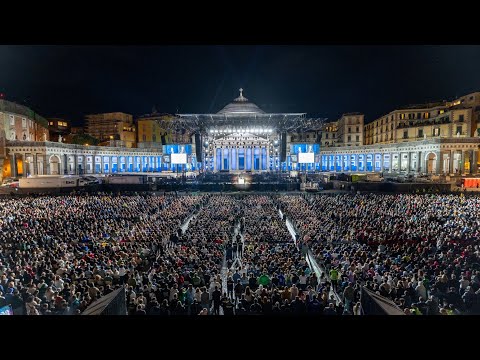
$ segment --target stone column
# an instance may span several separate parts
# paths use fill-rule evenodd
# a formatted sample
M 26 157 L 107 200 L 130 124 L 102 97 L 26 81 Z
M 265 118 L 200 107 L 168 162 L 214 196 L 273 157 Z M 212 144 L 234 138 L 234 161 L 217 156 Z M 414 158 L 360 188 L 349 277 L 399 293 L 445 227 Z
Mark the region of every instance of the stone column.
M 252 149 L 251 154 L 251 171 L 254 172 L 255 170 L 255 151 L 256 147 L 254 146 L 252 146 L 251 151 Z
M 46 175 L 46 170 L 44 164 L 44 160 L 45 156 L 46 155 L 42 154 L 37 154 L 37 162 L 36 160 L 37 166 L 37 174 L 40 175 Z M 39 155 L 40 155 L 40 157 L 39 159 Z
M 437 151 L 439 152 L 435 152 L 436 158 L 436 164 L 435 162 L 436 167 L 436 171 L 435 171 L 437 175 L 440 175 L 441 173 L 442 158 L 441 157 L 441 151 Z
M 0 184 L 3 180 L 3 171 L 4 163 L 5 159 L 2 157 L 0 157 Z
M 239 146 L 237 146 L 236 149 L 236 159 L 237 169 L 240 170 L 239 167 Z
M 49 157 L 46 153 L 43 158 L 44 175 L 51 175 L 50 170 L 49 161 Z
M 232 146 L 228 146 L 228 152 L 227 156 L 228 162 L 228 170 L 230 171 L 234 169 L 232 167 L 233 163 L 233 156 L 232 151 L 233 147 Z
M 29 176 L 35 175 L 34 174 L 34 166 L 33 161 L 34 163 L 34 158 L 33 153 L 29 153 L 31 154 L 24 154 L 24 158 L 23 156 L 24 162 L 24 168 L 25 166 L 24 172 L 24 176 L 30 175 Z
M 224 150 L 222 146 L 220 149 L 221 153 L 220 162 L 219 170 L 224 170 Z
M 463 150 L 461 150 L 461 161 L 459 169 L 459 173 L 462 174 L 466 173 L 465 172 L 465 151 Z
M 421 173 L 425 172 L 425 161 L 422 150 L 418 154 L 418 159 L 419 173 Z
M 454 174 L 455 171 L 454 166 L 454 156 L 455 152 L 454 150 L 450 150 L 449 153 L 449 174 Z
M 228 170 L 231 170 L 231 148 L 229 147 L 227 147 L 227 155 L 226 157 L 228 166 Z
M 63 175 L 68 173 L 68 156 L 65 154 L 62 155 L 61 164 L 59 164 L 59 175 Z
M 217 147 L 213 148 L 213 155 L 211 161 L 212 161 L 213 169 L 214 172 L 218 171 L 217 156 L 217 148 L 215 148 Z
M 407 167 L 407 174 L 411 172 L 411 153 L 410 151 L 406 154 L 408 154 Z
M 473 174 L 473 152 L 475 151 L 471 150 L 468 150 L 469 162 L 470 165 L 469 170 L 469 174 Z
M 75 153 L 75 155 L 73 155 L 74 161 L 74 174 L 77 175 L 79 174 L 78 169 L 78 157 Z
M 478 170 L 477 164 L 478 160 L 478 149 L 474 149 L 473 151 L 472 149 L 472 163 L 471 161 L 472 174 L 477 174 Z
M 33 155 L 33 163 L 34 161 L 33 170 L 34 174 L 32 175 L 38 175 L 38 168 L 37 159 L 37 155 L 35 152 Z
M 11 161 L 10 159 L 11 165 L 11 177 L 14 178 L 18 176 L 18 172 L 16 160 L 16 155 L 14 152 L 11 156 Z

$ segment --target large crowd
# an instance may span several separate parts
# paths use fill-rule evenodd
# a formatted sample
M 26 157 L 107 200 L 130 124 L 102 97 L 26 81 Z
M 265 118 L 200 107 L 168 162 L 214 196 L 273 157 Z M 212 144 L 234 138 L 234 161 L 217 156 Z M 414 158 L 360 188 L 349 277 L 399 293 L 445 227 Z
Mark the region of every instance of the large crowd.
M 292 240 L 292 237 L 279 214 L 279 212 L 271 196 L 261 195 L 248 195 L 242 202 L 245 209 L 244 211 L 245 225 L 245 241 L 248 242 L 258 243 L 269 242 L 287 242 Z
M 158 253 L 163 253 L 183 220 L 195 210 L 195 205 L 200 204 L 202 197 L 192 196 L 113 196 L 101 194 L 96 195 L 45 197 L 29 197 L 0 200 L 0 294 L 0 307 L 10 304 L 15 314 L 79 314 L 99 298 L 113 291 L 117 287 L 126 284 L 138 291 L 149 284 L 146 280 L 150 262 L 154 261 Z
M 479 242 L 480 236 L 480 197 L 457 195 L 384 195 L 380 194 L 288 195 L 214 195 L 210 194 L 188 195 L 120 195 L 96 194 L 98 195 L 32 196 L 0 200 L 0 308 L 9 305 L 15 314 L 41 315 L 56 314 L 71 315 L 80 314 L 97 300 L 119 288 L 125 288 L 128 313 L 132 315 L 281 314 L 361 314 L 360 295 L 363 287 L 388 298 L 404 313 L 417 315 L 478 313 L 480 294 Z M 324 271 L 324 275 L 313 270 L 305 258 L 303 245 L 308 245 L 312 256 Z M 299 236 L 295 243 L 286 225 L 284 216 L 291 221 Z M 331 288 L 339 297 L 330 296 Z
M 303 242 L 307 243 L 319 261 L 333 278 L 332 285 L 338 286 L 337 292 L 352 311 L 359 300 L 362 286 L 390 299 L 406 314 L 460 314 L 479 313 L 480 295 L 480 219 L 477 214 L 480 209 L 480 197 L 457 195 L 421 195 L 401 194 L 393 195 L 373 194 L 341 195 L 337 194 L 312 196 L 282 196 L 279 201 L 296 226 Z

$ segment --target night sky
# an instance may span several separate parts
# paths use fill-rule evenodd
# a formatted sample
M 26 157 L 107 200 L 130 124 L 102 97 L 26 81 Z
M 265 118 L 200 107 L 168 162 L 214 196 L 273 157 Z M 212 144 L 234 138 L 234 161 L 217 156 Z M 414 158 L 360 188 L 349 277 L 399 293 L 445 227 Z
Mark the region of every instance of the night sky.
M 279 46 L 39 46 L 6 46 L 0 46 L 0 91 L 5 93 L 6 99 L 25 104 L 45 117 L 62 117 L 72 121 L 74 125 L 82 125 L 85 114 L 118 111 L 138 115 L 150 113 L 154 105 L 159 112 L 174 113 L 215 113 L 238 95 L 238 88 L 243 87 L 245 96 L 267 112 L 306 112 L 312 116 L 326 117 L 335 121 L 342 113 L 356 111 L 365 113 L 367 122 L 401 106 L 454 98 L 480 89 L 480 46 Z

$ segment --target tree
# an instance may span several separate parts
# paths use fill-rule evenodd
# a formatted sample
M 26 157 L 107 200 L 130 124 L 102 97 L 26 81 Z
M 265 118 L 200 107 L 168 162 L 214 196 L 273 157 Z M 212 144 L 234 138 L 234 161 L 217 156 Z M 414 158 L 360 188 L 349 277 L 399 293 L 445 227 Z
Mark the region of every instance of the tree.
M 91 145 L 96 145 L 100 142 L 99 141 L 98 139 L 90 135 L 86 134 L 76 134 L 71 136 L 71 139 L 66 140 L 73 144 L 84 145 L 86 144 Z

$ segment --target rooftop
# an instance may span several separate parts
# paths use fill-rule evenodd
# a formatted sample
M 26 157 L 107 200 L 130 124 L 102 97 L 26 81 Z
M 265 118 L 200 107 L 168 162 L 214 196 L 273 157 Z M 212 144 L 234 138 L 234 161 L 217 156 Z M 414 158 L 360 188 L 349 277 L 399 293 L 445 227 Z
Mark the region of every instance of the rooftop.
M 228 104 L 216 114 L 264 114 L 266 113 L 262 110 L 255 104 L 251 102 L 245 97 L 243 95 L 243 88 L 239 88 L 240 96 L 235 99 L 230 103 Z
M 362 113 L 358 112 L 351 112 L 347 113 L 344 113 L 343 116 L 348 116 L 359 115 L 363 115 Z
M 442 106 L 446 106 L 446 101 L 436 101 L 438 102 L 434 102 L 422 104 L 413 104 L 402 106 L 397 110 L 417 109 L 427 109 Z

